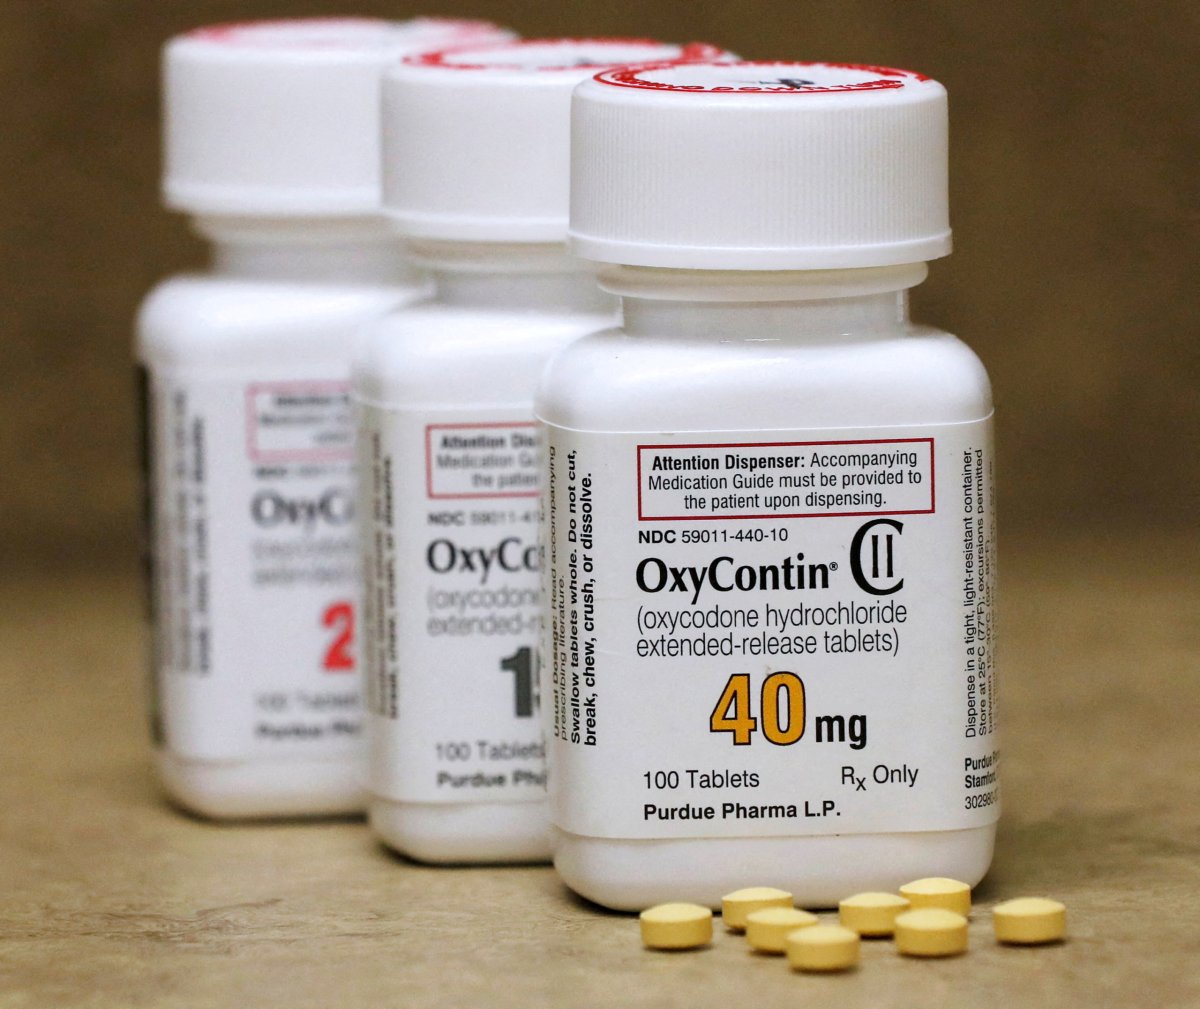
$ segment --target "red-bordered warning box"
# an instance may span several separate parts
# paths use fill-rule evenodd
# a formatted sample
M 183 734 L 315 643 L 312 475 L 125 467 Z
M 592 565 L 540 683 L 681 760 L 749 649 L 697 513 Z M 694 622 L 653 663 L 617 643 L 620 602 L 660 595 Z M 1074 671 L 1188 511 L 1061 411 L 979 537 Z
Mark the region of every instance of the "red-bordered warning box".
M 934 513 L 936 504 L 934 438 L 786 442 L 655 444 L 637 445 L 638 520 L 642 521 L 675 521 L 841 517 Z
M 354 460 L 354 426 L 349 383 L 320 381 L 289 381 L 270 383 L 256 383 L 246 386 L 245 393 L 246 444 L 249 459 L 257 463 L 348 461 Z
M 538 455 L 540 432 L 535 421 L 523 422 L 450 423 L 427 425 L 425 429 L 425 469 L 427 498 L 435 500 L 457 500 L 538 497 L 540 474 Z

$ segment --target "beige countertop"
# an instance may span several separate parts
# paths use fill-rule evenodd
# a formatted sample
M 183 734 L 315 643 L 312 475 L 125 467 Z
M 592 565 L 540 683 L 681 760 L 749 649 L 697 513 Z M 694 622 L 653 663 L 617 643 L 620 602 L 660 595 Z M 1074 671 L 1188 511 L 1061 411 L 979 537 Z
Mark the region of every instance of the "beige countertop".
M 140 598 L 136 579 L 126 571 L 12 576 L 0 584 L 0 824 L 0 1007 L 378 1007 L 686 1006 L 991 1007 L 1200 1006 L 1200 554 L 1197 536 L 1112 536 L 1002 544 L 1001 620 L 1005 806 L 994 870 L 978 891 L 968 955 L 936 963 L 900 958 L 888 942 L 867 942 L 859 970 L 843 977 L 793 975 L 780 960 L 748 954 L 743 940 L 720 929 L 710 949 L 688 954 L 655 954 L 640 949 L 635 919 L 595 909 L 567 895 L 548 867 L 439 869 L 408 864 L 377 847 L 361 821 L 221 826 L 182 816 L 161 801 L 149 770 L 142 712 Z M 999 948 L 991 939 L 987 905 L 1022 893 L 1056 896 L 1069 906 L 1071 938 L 1060 947 Z

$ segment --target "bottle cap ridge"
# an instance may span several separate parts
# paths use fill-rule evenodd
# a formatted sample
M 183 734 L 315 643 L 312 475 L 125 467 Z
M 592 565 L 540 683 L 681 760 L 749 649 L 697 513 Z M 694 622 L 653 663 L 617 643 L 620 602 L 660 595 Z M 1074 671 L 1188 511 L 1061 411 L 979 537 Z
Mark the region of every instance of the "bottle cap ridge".
M 383 93 L 384 206 L 395 227 L 408 238 L 473 242 L 564 242 L 567 232 L 571 90 L 598 70 L 634 63 L 668 63 L 681 59 L 715 60 L 728 54 L 703 42 L 680 45 L 638 38 L 529 39 L 489 46 L 471 45 L 417 55 L 388 68 Z
M 279 216 L 353 216 L 378 214 L 380 201 L 379 88 L 384 66 L 406 55 L 434 47 L 511 39 L 514 33 L 486 22 L 431 18 L 397 22 L 366 18 L 301 18 L 205 26 L 171 39 L 164 48 L 164 198 L 169 207 L 197 214 Z
M 604 71 L 577 87 L 573 102 L 571 244 L 580 256 L 608 263 L 690 269 L 797 270 L 887 266 L 927 261 L 950 252 L 947 189 L 947 98 L 943 85 L 915 71 L 856 64 L 730 61 L 650 64 Z

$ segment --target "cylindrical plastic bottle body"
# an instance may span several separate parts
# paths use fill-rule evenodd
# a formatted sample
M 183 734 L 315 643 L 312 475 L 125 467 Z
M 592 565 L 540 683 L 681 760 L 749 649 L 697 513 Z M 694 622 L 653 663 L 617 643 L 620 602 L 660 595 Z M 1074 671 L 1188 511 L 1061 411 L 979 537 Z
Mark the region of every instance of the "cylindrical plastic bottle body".
M 940 725 L 946 739 L 929 759 L 895 764 L 893 779 L 943 773 L 943 810 L 925 826 L 899 804 L 885 812 L 858 811 L 832 772 L 813 779 L 804 765 L 836 747 L 816 745 L 835 723 L 814 724 L 814 716 L 863 704 L 893 754 L 930 729 L 918 723 L 889 732 L 887 708 L 840 684 L 860 660 L 828 655 L 818 627 L 805 655 L 735 651 L 759 631 L 729 631 L 733 659 L 693 659 L 669 704 L 654 692 L 672 669 L 638 664 L 659 653 L 653 639 L 722 642 L 726 631 L 649 633 L 649 614 L 739 607 L 761 619 L 765 601 L 777 607 L 887 600 L 849 585 L 847 552 L 823 554 L 817 523 L 847 523 L 846 531 L 880 519 L 793 515 L 772 523 L 763 481 L 737 498 L 738 522 L 686 509 L 702 506 L 656 489 L 650 466 L 685 455 L 714 461 L 704 474 L 726 473 L 714 456 L 733 444 L 744 457 L 908 450 L 971 430 L 983 459 L 990 450 L 991 395 L 986 373 L 973 352 L 951 335 L 907 324 L 902 290 L 925 276 L 919 266 L 821 274 L 696 274 L 675 270 L 624 270 L 613 288 L 625 294 L 626 329 L 602 332 L 574 343 L 552 359 L 542 379 L 536 409 L 547 430 L 549 465 L 559 467 L 558 501 L 588 485 L 596 534 L 580 561 L 594 579 L 595 668 L 591 739 L 584 707 L 584 745 L 573 744 L 571 683 L 589 671 L 564 650 L 541 661 L 557 871 L 574 891 L 605 906 L 633 911 L 669 899 L 719 906 L 721 894 L 746 885 L 784 886 L 803 907 L 832 906 L 852 891 L 893 889 L 910 878 L 939 874 L 977 883 L 990 865 L 995 832 L 994 788 L 976 822 L 953 830 L 963 770 L 953 739 L 962 724 Z M 772 710 L 786 702 L 788 683 L 806 682 L 809 710 L 791 708 L 805 734 L 776 714 L 770 743 L 767 712 L 754 707 L 751 729 L 727 720 L 742 711 L 718 689 L 728 672 L 756 680 L 781 669 L 785 692 L 773 694 Z M 744 558 L 738 535 L 791 529 L 791 542 L 763 554 L 827 563 L 806 568 L 826 580 L 786 586 L 796 592 L 755 593 L 764 583 L 761 557 Z M 931 585 L 948 650 L 961 630 L 956 582 L 912 569 L 913 557 L 900 554 L 911 589 Z M 837 757 L 876 794 L 887 794 L 888 771 L 875 771 L 864 715 L 862 751 L 841 743 Z M 775 760 L 793 760 L 785 790 L 760 794 L 745 775 L 763 749 Z M 543 529 L 551 579 L 573 577 L 551 539 L 563 539 L 567 512 L 549 509 L 551 543 Z M 889 518 L 913 538 L 929 507 L 898 508 Z M 583 625 L 555 626 L 555 598 L 546 600 L 549 639 L 587 636 Z M 658 808 L 689 803 L 687 817 L 708 821 L 695 828 L 660 821 Z M 807 460 L 796 470 L 761 469 L 779 492 L 781 471 L 801 485 Z M 954 509 L 960 499 L 951 472 L 937 507 Z M 639 718 L 637 747 L 625 735 L 604 751 L 628 718 Z M 922 648 L 912 637 L 911 625 L 892 625 L 907 652 Z M 903 669 L 915 692 L 936 674 Z M 843 807 L 847 817 L 884 826 L 838 829 Z M 953 678 L 962 670 L 945 658 L 935 676 Z M 763 821 L 739 820 L 745 809 L 765 811 Z M 956 546 L 941 536 L 951 572 Z M 898 594 L 918 614 L 926 601 Z M 662 472 L 697 479 L 681 464 Z M 686 535 L 708 545 L 674 546 Z M 756 681 L 747 703 L 760 704 Z M 569 693 L 551 700 L 561 681 Z M 873 592 L 894 589 L 877 579 Z
M 145 395 L 146 514 L 152 631 L 151 714 L 160 778 L 169 797 L 192 812 L 217 819 L 349 814 L 363 810 L 361 716 L 356 661 L 357 569 L 353 530 L 354 460 L 349 384 L 353 337 L 365 322 L 419 296 L 424 288 L 393 237 L 377 219 L 290 221 L 222 218 L 200 220 L 200 229 L 217 241 L 214 271 L 166 280 L 149 295 L 140 312 L 137 352 Z
M 537 641 L 539 575 L 536 560 L 538 471 L 531 395 L 548 357 L 568 342 L 613 323 L 613 301 L 597 289 L 592 271 L 567 256 L 560 246 L 498 246 L 431 243 L 438 296 L 392 313 L 367 328 L 355 363 L 354 392 L 360 412 L 361 492 L 371 828 L 389 847 L 420 862 L 451 863 L 545 861 L 549 856 L 549 833 L 544 798 L 544 770 L 532 664 Z

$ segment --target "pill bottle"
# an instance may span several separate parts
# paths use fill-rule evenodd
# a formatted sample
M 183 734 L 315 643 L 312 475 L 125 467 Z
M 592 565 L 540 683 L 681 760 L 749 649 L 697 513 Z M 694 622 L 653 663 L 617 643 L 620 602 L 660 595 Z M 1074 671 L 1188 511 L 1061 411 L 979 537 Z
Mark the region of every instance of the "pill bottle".
M 994 560 L 990 390 L 975 354 L 952 335 L 908 322 L 905 292 L 926 277 L 926 261 L 948 254 L 946 93 L 941 85 L 919 74 L 879 67 L 830 64 L 739 63 L 645 67 L 601 73 L 574 93 L 571 240 L 576 253 L 602 264 L 601 285 L 622 298 L 623 326 L 576 341 L 551 359 L 535 406 L 546 436 L 547 651 L 542 670 L 556 867 L 571 889 L 610 908 L 635 909 L 669 899 L 718 906 L 721 894 L 751 881 L 792 890 L 799 906 L 833 906 L 849 892 L 889 889 L 923 874 L 979 881 L 991 860 L 997 804 L 992 620 Z
M 623 63 L 715 53 L 707 46 L 682 47 L 641 40 L 528 40 L 492 48 L 463 48 L 411 58 L 385 73 L 383 107 L 385 210 L 414 255 L 432 273 L 436 294 L 427 302 L 399 309 L 367 327 L 354 366 L 354 396 L 360 405 L 364 594 L 364 656 L 368 713 L 370 824 L 385 844 L 408 856 L 428 862 L 528 861 L 548 858 L 544 763 L 534 665 L 539 627 L 538 442 L 532 399 L 538 376 L 550 354 L 572 340 L 613 323 L 615 301 L 596 286 L 594 269 L 566 253 L 570 95 L 574 86 L 600 69 Z
M 424 284 L 379 214 L 379 85 L 384 63 L 431 45 L 508 34 L 483 22 L 323 20 L 248 23 L 200 29 L 169 41 L 164 53 L 165 200 L 212 243 L 212 269 L 166 280 L 141 307 L 137 347 L 146 414 L 147 559 L 151 570 L 152 722 L 162 785 L 177 804 L 212 818 L 344 813 L 364 809 L 360 691 L 356 672 L 357 552 L 353 535 L 353 424 L 349 398 L 351 341 L 361 323 L 421 294 Z

